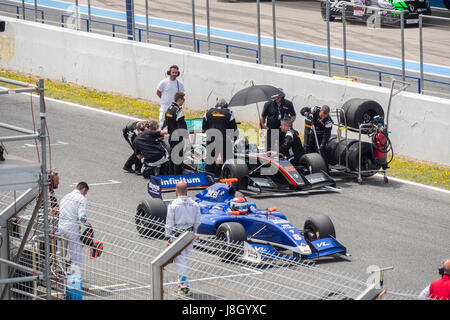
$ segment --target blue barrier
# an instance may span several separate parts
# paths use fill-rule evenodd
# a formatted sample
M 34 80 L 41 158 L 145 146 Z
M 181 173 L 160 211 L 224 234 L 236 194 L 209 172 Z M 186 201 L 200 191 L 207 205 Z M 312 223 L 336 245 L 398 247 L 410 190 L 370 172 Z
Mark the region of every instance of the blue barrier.
M 22 8 L 22 6 L 21 5 L 17 5 L 8 3 L 0 2 L 0 6 L 1 5 L 12 7 L 15 7 L 16 9 L 17 19 L 20 19 L 20 8 Z M 44 22 L 44 10 L 42 9 L 37 9 L 36 11 L 40 12 L 41 14 L 41 20 L 43 24 Z M 24 7 L 26 10 L 35 11 L 35 9 L 35 8 L 28 7 Z
M 371 72 L 378 73 L 378 86 L 382 87 L 382 75 L 390 75 L 395 76 L 402 77 L 402 73 L 397 73 L 375 69 L 351 65 L 347 65 L 347 68 L 354 69 Z M 328 61 L 313 58 L 298 56 L 290 54 L 281 54 L 280 63 L 282 69 L 284 66 L 284 61 L 285 57 L 286 57 L 310 61 L 312 62 L 313 74 L 316 74 L 316 62 L 328 64 Z M 418 93 L 421 93 L 421 77 L 406 75 L 405 78 L 417 80 L 418 82 Z M 423 81 L 426 81 L 434 83 L 446 85 L 450 85 L 450 82 L 424 78 Z M 331 62 L 331 65 L 334 65 L 343 67 L 345 66 L 343 63 Z

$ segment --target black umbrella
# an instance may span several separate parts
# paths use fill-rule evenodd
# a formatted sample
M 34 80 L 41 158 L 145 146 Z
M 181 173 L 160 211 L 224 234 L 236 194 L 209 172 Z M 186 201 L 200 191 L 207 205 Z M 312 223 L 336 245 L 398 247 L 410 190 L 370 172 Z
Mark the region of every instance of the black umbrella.
M 243 106 L 251 104 L 270 100 L 275 98 L 279 96 L 284 96 L 284 93 L 279 89 L 273 86 L 269 85 L 254 85 L 249 87 L 248 87 L 237 92 L 231 99 L 229 103 L 229 107 L 238 106 Z

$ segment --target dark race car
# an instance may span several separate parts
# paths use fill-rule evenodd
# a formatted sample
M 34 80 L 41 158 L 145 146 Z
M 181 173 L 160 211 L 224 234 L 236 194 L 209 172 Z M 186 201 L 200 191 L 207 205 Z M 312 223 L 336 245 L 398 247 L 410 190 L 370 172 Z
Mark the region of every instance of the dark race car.
M 328 174 L 328 168 L 325 161 L 321 155 L 316 153 L 309 153 L 302 156 L 297 166 L 292 165 L 289 159 L 273 156 L 269 156 L 254 144 L 250 143 L 244 138 L 240 138 L 235 143 L 235 148 L 234 159 L 230 159 L 224 162 L 221 166 L 221 178 L 237 178 L 238 180 L 234 185 L 235 188 L 245 195 L 253 197 L 276 196 L 299 194 L 315 191 L 331 191 L 338 192 L 341 190 L 336 187 L 336 183 Z M 195 173 L 204 172 L 205 167 L 204 156 L 206 146 L 202 139 L 194 139 L 191 140 L 201 140 L 197 143 L 192 143 L 190 153 L 186 153 L 184 167 L 185 172 L 191 172 Z M 199 138 L 203 133 L 199 130 L 195 130 L 195 123 L 199 123 L 199 119 L 191 119 L 188 125 L 190 133 L 195 135 Z
M 216 183 L 203 190 L 193 197 L 201 209 L 201 223 L 197 231 L 201 241 L 196 243 L 196 247 L 213 247 L 207 245 L 210 238 L 214 239 L 213 244 L 221 243 L 216 253 L 227 260 L 242 259 L 255 263 L 259 263 L 265 259 L 309 259 L 336 254 L 347 255 L 347 249 L 336 240 L 335 228 L 330 218 L 323 214 L 313 216 L 306 219 L 303 230 L 298 230 L 287 220 L 286 216 L 274 208 L 258 209 L 255 203 L 248 202 L 242 197 L 237 197 L 236 192 L 230 181 L 225 179 L 223 183 Z M 166 203 L 160 198 L 150 198 L 140 202 L 137 207 L 135 218 L 136 228 L 141 237 L 160 239 L 164 238 L 167 209 Z M 237 202 L 240 206 L 235 206 Z
M 349 21 L 359 21 L 374 24 L 378 21 L 382 25 L 400 26 L 401 20 L 401 12 L 404 12 L 404 16 L 405 26 L 414 25 L 418 25 L 419 21 L 419 14 L 431 15 L 430 5 L 428 0 L 330 0 L 330 21 L 334 21 L 336 17 L 342 17 L 342 12 L 345 4 L 345 18 Z M 326 0 L 321 0 L 321 14 L 324 21 L 326 21 Z

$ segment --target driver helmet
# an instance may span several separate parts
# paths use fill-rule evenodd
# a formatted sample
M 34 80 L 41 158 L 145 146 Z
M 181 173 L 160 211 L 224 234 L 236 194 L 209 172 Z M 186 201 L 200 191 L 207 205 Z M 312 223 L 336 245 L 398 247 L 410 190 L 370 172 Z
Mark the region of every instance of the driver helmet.
M 245 214 L 249 212 L 248 204 L 245 198 L 243 197 L 236 197 L 231 200 L 230 205 L 231 210 L 239 212 L 239 214 Z

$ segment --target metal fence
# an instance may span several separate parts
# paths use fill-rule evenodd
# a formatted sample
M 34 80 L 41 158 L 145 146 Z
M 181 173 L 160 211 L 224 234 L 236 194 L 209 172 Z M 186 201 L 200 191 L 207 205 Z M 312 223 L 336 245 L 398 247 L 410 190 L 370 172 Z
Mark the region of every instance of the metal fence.
M 178 31 L 150 25 L 151 14 L 157 5 L 150 0 L 145 0 L 145 6 L 135 4 L 133 0 L 127 0 L 122 4 L 126 19 L 93 17 L 92 12 L 91 0 L 87 0 L 87 4 L 82 5 L 76 0 L 66 10 L 58 9 L 40 8 L 36 1 L 34 6 L 26 6 L 24 0 L 20 2 L 11 1 L 0 3 L 2 12 L 18 18 L 31 20 L 128 39 L 165 45 L 201 53 L 295 69 L 330 76 L 340 76 L 354 78 L 358 81 L 379 86 L 388 86 L 392 78 L 411 82 L 410 90 L 414 92 L 449 97 L 450 76 L 438 72 L 439 65 L 450 67 L 450 62 L 447 54 L 450 49 L 448 30 L 450 18 L 438 17 L 421 14 L 417 26 L 408 24 L 411 20 L 405 11 L 382 8 L 341 1 L 328 1 L 325 10 L 322 5 L 322 15 L 325 21 L 318 20 L 316 26 L 317 39 L 309 43 L 321 47 L 315 49 L 316 53 L 297 50 L 281 46 L 284 34 L 277 29 L 282 18 L 277 8 L 277 1 L 272 0 L 270 14 L 267 11 L 269 4 L 255 0 L 254 12 L 248 12 L 248 20 L 254 20 L 256 39 L 244 44 L 237 40 L 213 39 L 211 24 L 217 21 L 211 18 L 218 5 L 207 0 L 203 1 L 193 0 L 189 6 L 185 3 L 190 12 L 182 12 L 186 15 L 191 15 L 191 27 Z M 341 4 L 343 14 L 336 19 L 332 14 L 327 20 L 327 12 L 334 13 L 338 3 Z M 262 36 L 263 25 L 267 34 L 267 27 L 271 25 L 272 38 Z M 206 28 L 199 25 L 195 20 L 200 17 L 206 24 Z M 307 36 L 300 36 L 295 41 L 310 41 Z M 380 48 L 386 48 L 381 56 L 374 53 Z M 354 21 L 359 16 L 364 16 L 363 22 Z M 302 11 L 298 8 L 293 9 L 301 16 Z M 390 16 L 396 16 L 395 20 L 385 19 Z M 235 25 L 234 30 L 239 31 L 241 26 Z M 302 28 L 301 21 L 298 26 L 291 26 Z M 145 14 L 144 20 L 139 14 Z
M 267 259 L 260 263 L 254 263 L 237 258 L 244 250 L 243 243 L 225 243 L 214 238 L 203 238 L 195 243 L 191 261 L 189 278 L 191 284 L 192 296 L 181 296 L 177 295 L 177 273 L 173 262 L 163 269 L 163 299 L 226 300 L 286 300 L 291 299 L 314 300 L 338 300 L 361 299 L 367 294 L 367 279 L 359 279 L 349 274 L 338 273 L 322 266 L 316 266 L 313 261 L 299 261 L 275 259 Z M 94 203 L 89 203 L 88 216 L 93 226 L 96 240 L 103 242 L 103 253 L 98 258 L 91 258 L 88 247 L 83 247 L 83 258 L 82 295 L 85 300 L 136 300 L 153 299 L 152 262 L 166 247 L 166 241 L 160 239 L 160 234 L 164 227 L 163 223 L 153 221 L 145 236 L 140 236 L 136 226 L 135 212 L 122 210 Z M 29 237 L 19 263 L 24 266 L 41 271 L 45 262 L 42 244 L 42 212 L 40 212 Z M 55 231 L 51 228 L 51 246 L 50 263 L 52 272 L 51 295 L 52 299 L 66 299 L 69 291 L 66 282 L 68 268 L 61 257 L 55 254 Z M 11 285 L 12 297 L 16 299 L 47 299 L 43 280 L 29 280 Z M 17 215 L 9 222 L 9 235 L 11 242 L 11 256 L 15 254 L 18 242 L 30 221 L 32 203 Z M 400 290 L 391 290 L 387 283 L 387 291 L 379 298 L 392 300 L 417 299 L 417 294 Z M 0 212 L 3 205 L 14 200 L 13 193 L 0 193 Z M 16 271 L 15 277 L 23 276 L 22 272 Z

